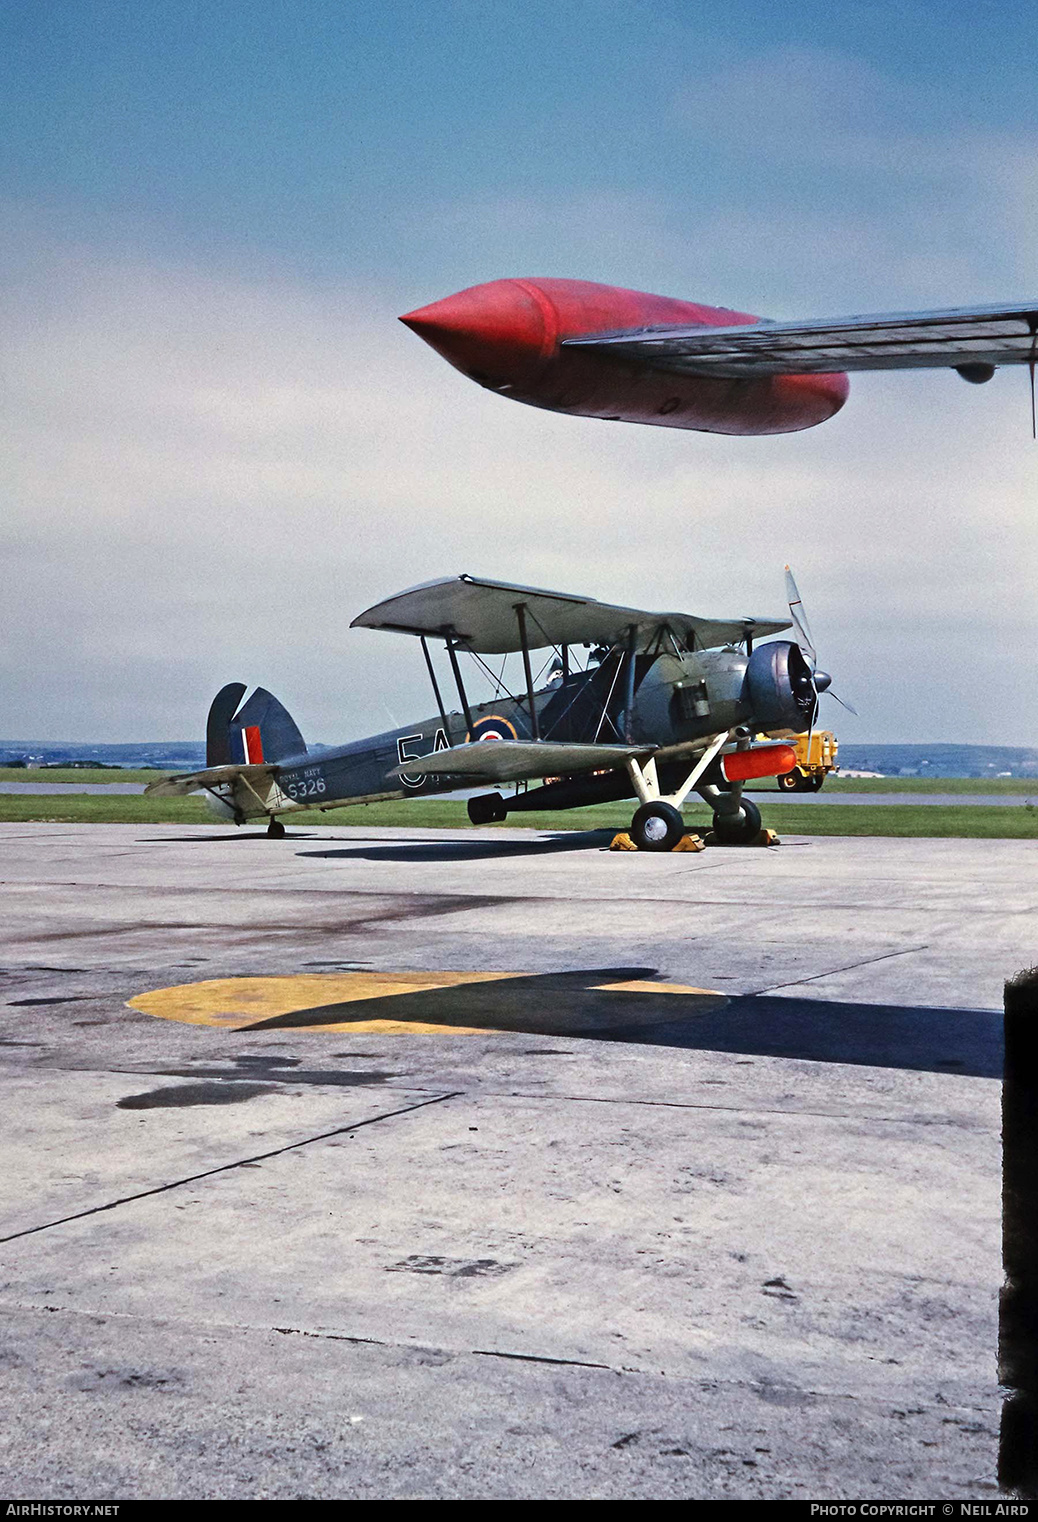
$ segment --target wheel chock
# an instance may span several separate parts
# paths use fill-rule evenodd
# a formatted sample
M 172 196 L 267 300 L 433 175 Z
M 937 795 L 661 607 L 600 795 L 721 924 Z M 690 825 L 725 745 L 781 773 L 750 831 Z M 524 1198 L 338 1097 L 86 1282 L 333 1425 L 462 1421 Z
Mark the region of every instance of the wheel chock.
M 704 845 L 709 846 L 720 846 L 740 848 L 749 847 L 769 847 L 781 845 L 780 839 L 775 831 L 767 828 L 763 828 L 753 840 L 742 842 L 726 842 L 718 839 L 712 830 L 705 838 Z
M 671 848 L 673 852 L 697 852 L 705 849 L 705 844 L 699 835 L 692 833 L 686 833 L 679 840 L 675 846 Z M 621 832 L 614 837 L 609 847 L 609 851 L 638 851 L 639 849 L 628 832 Z

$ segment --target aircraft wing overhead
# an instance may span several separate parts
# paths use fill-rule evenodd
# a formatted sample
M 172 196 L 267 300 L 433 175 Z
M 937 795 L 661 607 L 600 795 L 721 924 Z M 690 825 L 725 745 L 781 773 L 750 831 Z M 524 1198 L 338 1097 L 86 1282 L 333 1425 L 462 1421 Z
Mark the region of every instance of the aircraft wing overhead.
M 521 607 L 530 649 L 569 644 L 610 644 L 625 639 L 632 624 L 639 630 L 639 648 L 649 644 L 663 625 L 671 628 L 676 638 L 703 649 L 743 640 L 748 634 L 756 639 L 791 628 L 790 620 L 749 619 L 714 620 L 683 613 L 653 612 L 605 603 L 590 598 L 498 582 L 464 574 L 416 586 L 376 604 L 352 620 L 351 627 L 364 627 L 438 638 L 453 636 L 463 647 L 482 654 L 504 654 L 522 649 L 518 611 Z
M 591 349 L 644 363 L 651 368 L 701 376 L 747 379 L 776 375 L 1029 363 L 1036 358 L 1038 300 L 1029 303 L 795 322 L 759 322 L 727 327 L 687 326 L 637 328 L 563 340 L 564 348 Z
M 653 747 L 620 745 L 572 744 L 537 741 L 487 741 L 469 743 L 408 761 L 395 769 L 395 774 L 453 776 L 505 782 L 575 774 L 621 767 L 629 757 L 648 756 Z

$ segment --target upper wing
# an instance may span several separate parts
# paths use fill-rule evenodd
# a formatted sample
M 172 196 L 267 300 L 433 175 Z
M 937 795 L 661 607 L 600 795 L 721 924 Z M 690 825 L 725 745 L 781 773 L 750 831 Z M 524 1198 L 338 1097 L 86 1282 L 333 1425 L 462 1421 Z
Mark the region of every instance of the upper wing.
M 366 627 L 434 637 L 451 636 L 472 652 L 500 654 L 522 650 L 519 609 L 531 650 L 554 645 L 612 643 L 626 638 L 632 625 L 637 629 L 639 649 L 649 643 L 663 625 L 672 629 L 676 637 L 702 649 L 777 633 L 790 627 L 790 621 L 754 619 L 715 620 L 682 613 L 654 612 L 603 603 L 591 598 L 509 584 L 463 574 L 423 584 L 384 600 L 352 619 L 351 627 Z
M 778 323 L 762 322 L 729 327 L 659 327 L 635 329 L 564 340 L 564 347 L 591 348 L 640 361 L 653 368 L 701 376 L 748 379 L 771 375 L 1028 363 L 1036 359 L 1037 301 L 1021 304 Z
M 620 745 L 572 744 L 537 741 L 478 741 L 436 752 L 404 763 L 395 769 L 396 774 L 470 777 L 504 782 L 575 774 L 621 767 L 629 757 L 647 756 L 652 747 Z

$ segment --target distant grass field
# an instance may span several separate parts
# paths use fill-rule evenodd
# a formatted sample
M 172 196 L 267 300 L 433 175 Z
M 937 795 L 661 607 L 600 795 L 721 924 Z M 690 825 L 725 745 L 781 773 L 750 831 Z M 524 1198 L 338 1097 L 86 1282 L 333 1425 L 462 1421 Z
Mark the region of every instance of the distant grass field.
M 81 784 L 118 783 L 133 783 L 146 784 L 170 773 L 148 769 L 92 768 L 59 767 L 51 768 L 18 768 L 0 766 L 0 782 Z
M 153 782 L 161 776 L 169 776 L 168 772 L 153 772 L 146 770 L 139 772 L 124 767 L 34 766 L 0 766 L 0 782 Z
M 782 835 L 996 838 L 1038 840 L 1038 807 L 933 806 L 833 805 L 821 807 L 784 800 L 758 799 L 766 824 Z M 149 799 L 139 795 L 0 795 L 0 822 L 207 824 L 216 828 L 234 828 L 214 818 L 199 797 L 176 799 Z M 286 826 L 351 825 L 362 829 L 389 826 L 408 828 L 456 828 L 469 826 L 464 801 L 452 799 L 427 799 L 364 805 L 324 812 L 309 810 L 283 816 Z M 506 825 L 556 831 L 628 828 L 633 810 L 633 803 L 612 803 L 585 809 L 513 815 Z M 704 833 L 710 828 L 710 811 L 698 804 L 683 811 L 689 828 Z M 249 821 L 248 829 L 263 829 L 263 821 Z

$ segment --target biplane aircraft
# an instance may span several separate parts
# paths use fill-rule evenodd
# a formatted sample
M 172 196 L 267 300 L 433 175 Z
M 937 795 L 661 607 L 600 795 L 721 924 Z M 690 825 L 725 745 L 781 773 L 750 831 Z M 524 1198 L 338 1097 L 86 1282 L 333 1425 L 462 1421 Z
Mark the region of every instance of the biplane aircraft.
M 1034 378 L 1038 347 L 1038 302 L 778 323 L 741 312 L 587 281 L 513 277 L 471 287 L 404 315 L 400 320 L 470 379 L 506 398 L 573 415 L 735 435 L 775 434 L 808 428 L 831 418 L 848 399 L 848 371 L 947 368 L 973 384 L 989 381 L 998 366 L 1027 364 L 1030 370 L 1032 425 L 1034 429 Z
M 207 722 L 207 769 L 154 782 L 146 791 L 159 797 L 203 791 L 216 812 L 241 824 L 251 817 L 269 818 L 268 835 L 284 836 L 282 813 L 512 784 L 509 796 L 496 789 L 468 798 L 472 823 L 486 825 L 529 810 L 566 809 L 632 797 L 639 801 L 629 832 L 639 850 L 671 850 L 684 834 L 681 807 L 694 788 L 713 810 L 713 835 L 724 844 L 750 843 L 761 833 L 760 811 L 742 792 L 747 779 L 788 772 L 796 760 L 787 739 L 810 728 L 829 676 L 815 669 L 814 651 L 791 576 L 789 618 L 716 620 L 679 612 L 653 612 L 461 574 L 423 584 L 380 602 L 355 618 L 351 626 L 410 634 L 421 644 L 437 710 L 433 717 L 338 748 L 309 750 L 287 710 L 265 689 L 257 689 L 241 707 L 245 685 L 230 683 L 215 696 Z M 490 702 L 471 703 L 459 659 L 464 655 L 493 677 L 486 657 L 521 655 L 522 681 L 511 693 L 499 677 Z M 459 705 L 449 711 L 428 644 L 442 639 Z M 540 685 L 534 676 L 533 653 L 547 652 Z M 801 642 L 770 639 L 793 627 Z

